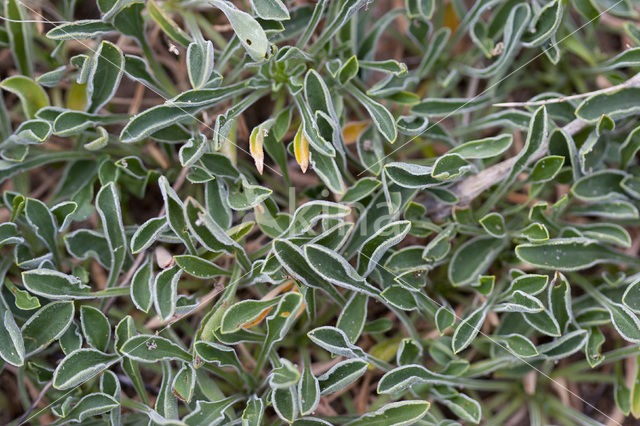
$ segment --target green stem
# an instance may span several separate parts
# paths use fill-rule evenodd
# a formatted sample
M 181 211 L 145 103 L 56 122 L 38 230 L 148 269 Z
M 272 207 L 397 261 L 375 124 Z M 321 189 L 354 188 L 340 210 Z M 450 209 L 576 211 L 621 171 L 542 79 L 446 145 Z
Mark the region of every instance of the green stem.
M 170 97 L 176 96 L 178 93 L 173 83 L 166 73 L 164 69 L 160 63 L 156 60 L 154 53 L 149 45 L 146 40 L 141 43 L 141 47 L 145 56 L 154 75 L 158 80 L 165 92 Z
M 129 287 L 114 287 L 95 292 L 92 292 L 91 295 L 95 297 L 112 297 L 129 295 L 130 291 Z
M 613 350 L 602 355 L 604 361 L 599 366 L 601 366 L 621 360 L 631 356 L 640 354 L 640 345 L 634 345 L 632 346 L 627 346 Z M 573 364 L 566 367 L 555 370 L 551 375 L 551 378 L 564 377 L 572 377 L 577 373 L 582 371 L 592 369 L 588 362 L 585 360 Z
M 496 426 L 504 424 L 507 419 L 515 412 L 520 408 L 523 402 L 523 397 L 516 397 L 507 406 L 502 408 L 497 412 L 495 416 L 490 418 L 490 420 L 484 425 L 489 426 Z

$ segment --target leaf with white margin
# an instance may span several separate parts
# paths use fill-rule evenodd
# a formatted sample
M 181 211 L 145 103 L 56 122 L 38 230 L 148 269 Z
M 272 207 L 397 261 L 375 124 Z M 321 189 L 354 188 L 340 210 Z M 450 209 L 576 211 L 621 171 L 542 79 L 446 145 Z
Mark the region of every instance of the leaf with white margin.
M 0 317 L 2 320 L 2 327 L 0 327 L 0 357 L 5 361 L 10 364 L 18 367 L 24 365 L 25 351 L 24 343 L 20 328 L 17 325 L 11 311 L 0 293 Z
M 380 296 L 380 290 L 367 283 L 363 277 L 359 275 L 353 267 L 347 261 L 347 260 L 335 251 L 325 247 L 313 244 L 309 244 L 304 247 L 305 257 L 314 271 L 319 275 L 333 284 L 373 296 Z
M 430 402 L 419 400 L 410 400 L 406 401 L 399 401 L 386 404 L 376 411 L 371 413 L 368 413 L 357 419 L 346 424 L 350 426 L 393 426 L 410 425 L 420 420 L 427 412 L 430 406 Z
M 119 355 L 105 353 L 92 348 L 81 348 L 72 352 L 64 358 L 55 370 L 53 376 L 53 387 L 57 389 L 64 390 L 72 388 L 92 378 L 108 368 L 120 359 Z
M 152 335 L 140 335 L 129 338 L 121 347 L 120 351 L 127 357 L 134 360 L 147 363 L 152 362 L 156 362 L 162 360 L 181 360 L 190 363 L 193 361 L 193 356 L 175 343 L 164 337 Z
M 270 53 L 270 45 L 266 35 L 260 24 L 251 16 L 235 7 L 231 2 L 219 0 L 207 0 L 213 5 L 218 8 L 225 14 L 238 38 L 245 49 L 254 61 L 260 61 L 268 58 Z

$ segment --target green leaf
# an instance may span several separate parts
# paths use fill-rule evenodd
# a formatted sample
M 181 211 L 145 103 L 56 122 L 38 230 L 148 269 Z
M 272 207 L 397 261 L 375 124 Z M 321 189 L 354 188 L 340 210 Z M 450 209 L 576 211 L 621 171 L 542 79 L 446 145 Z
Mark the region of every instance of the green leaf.
M 244 370 L 234 349 L 214 342 L 199 341 L 193 346 L 198 357 L 206 362 L 216 364 L 222 367 L 233 367 L 241 374 Z
M 88 344 L 93 347 L 103 352 L 107 350 L 111 335 L 111 331 L 110 324 L 107 318 L 100 310 L 88 305 L 82 305 L 80 311 L 80 315 L 82 331 Z
M 313 375 L 308 358 L 305 358 L 305 363 L 301 377 L 297 389 L 298 402 L 300 414 L 303 416 L 313 413 L 316 409 L 320 401 L 320 389 L 318 379 Z
M 263 186 L 250 184 L 243 176 L 241 182 L 241 186 L 237 190 L 233 189 L 229 191 L 228 202 L 230 207 L 234 210 L 247 210 L 253 208 L 258 205 L 270 196 L 273 191 Z
M 629 132 L 623 143 L 619 148 L 621 163 L 621 168 L 625 170 L 634 158 L 635 158 L 636 154 L 640 148 L 640 126 L 636 126 L 633 130 Z
M 517 312 L 536 313 L 544 311 L 544 305 L 537 298 L 519 290 L 515 290 L 507 302 L 496 306 L 493 310 L 508 312 Z
M 107 283 L 107 287 L 113 287 L 119 275 L 124 263 L 127 253 L 127 247 L 122 220 L 122 214 L 120 208 L 120 201 L 114 183 L 109 183 L 100 189 L 96 197 L 96 209 L 101 219 L 103 230 L 107 240 L 111 254 L 111 261 Z
M 251 3 L 255 12 L 257 16 L 263 19 L 278 20 L 286 20 L 290 19 L 290 15 L 286 6 L 281 0 L 251 0 Z
M 351 187 L 346 191 L 341 201 L 343 203 L 353 203 L 357 201 L 361 200 L 371 194 L 380 187 L 381 183 L 380 181 L 374 178 L 369 177 L 365 177 L 360 179 Z
M 404 338 L 401 342 L 398 351 L 396 355 L 396 362 L 400 365 L 407 365 L 422 361 L 423 351 L 422 345 L 416 340 L 412 338 Z
M 448 386 L 456 383 L 456 378 L 452 376 L 435 373 L 430 371 L 421 365 L 410 365 L 399 367 L 385 373 L 378 383 L 378 394 L 391 394 L 408 389 L 414 385 L 425 383 Z
M 634 113 L 640 110 L 640 105 L 636 102 L 637 98 L 640 94 L 640 88 L 634 87 L 627 87 L 612 93 L 597 94 L 586 99 L 579 105 L 575 112 L 576 116 L 582 120 L 591 123 L 597 122 L 602 115 L 606 115 L 613 119 L 629 115 Z
M 354 292 L 342 311 L 338 319 L 336 327 L 342 330 L 349 339 L 350 343 L 355 343 L 362 332 L 366 321 L 368 297 L 362 293 Z
M 152 286 L 154 282 L 153 275 L 151 256 L 147 256 L 143 264 L 137 269 L 132 278 L 130 288 L 130 296 L 135 306 L 140 310 L 147 313 L 153 303 L 153 288 Z
M 367 110 L 372 119 L 374 124 L 380 133 L 391 143 L 395 142 L 397 135 L 397 129 L 395 125 L 395 119 L 388 109 L 381 104 L 375 101 L 361 91 L 352 84 L 349 84 L 349 93 L 353 95 Z
M 294 213 L 289 226 L 283 235 L 290 237 L 296 236 L 306 232 L 316 225 L 320 220 L 329 219 L 338 219 L 347 216 L 351 211 L 350 207 L 336 203 L 318 200 L 305 203 L 298 207 Z
M 22 277 L 25 288 L 34 294 L 52 299 L 64 300 L 83 299 L 90 299 L 94 297 L 89 287 L 83 284 L 77 277 L 69 275 L 56 271 L 48 269 L 36 269 L 22 272 Z
M 598 201 L 604 201 L 623 197 L 621 183 L 627 174 L 618 170 L 603 170 L 583 177 L 575 182 L 571 190 L 574 195 L 582 200 L 591 202 Z
M 414 310 L 418 308 L 414 292 L 407 289 L 403 286 L 397 285 L 393 285 L 386 288 L 381 294 L 382 298 L 392 306 L 402 310 Z
M 621 226 L 611 223 L 606 223 L 599 223 L 580 225 L 576 227 L 584 236 L 598 240 L 598 241 L 611 243 L 625 247 L 630 247 L 632 242 L 631 238 L 627 231 Z
M 320 377 L 318 379 L 321 395 L 326 395 L 331 394 L 340 390 L 357 380 L 359 378 L 366 372 L 369 365 L 366 361 L 359 359 L 347 359 L 335 365 Z
M 479 221 L 483 228 L 487 233 L 493 237 L 498 238 L 504 237 L 506 232 L 506 228 L 503 216 L 498 213 L 489 213 L 479 220 Z
M 344 303 L 344 298 L 333 286 L 333 285 L 318 275 L 307 260 L 302 249 L 287 240 L 277 239 L 273 241 L 273 247 L 275 256 L 286 272 L 299 282 L 306 286 L 322 290 L 328 295 L 342 304 Z
M 80 399 L 67 413 L 63 420 L 66 423 L 82 422 L 89 417 L 98 415 L 109 411 L 121 405 L 116 399 L 111 396 L 104 393 L 91 393 Z
M 59 340 L 59 344 L 65 355 L 69 355 L 72 352 L 82 347 L 83 341 L 82 335 L 79 328 L 73 320 L 70 325 L 64 333 L 60 336 Z
M 190 426 L 218 425 L 225 419 L 225 412 L 232 404 L 236 403 L 239 399 L 236 395 L 213 402 L 207 401 L 197 401 L 195 408 L 191 413 L 181 420 L 187 425 Z
M 497 60 L 490 65 L 484 68 L 475 68 L 468 66 L 464 66 L 464 72 L 479 77 L 489 77 L 503 72 L 512 61 L 520 46 L 521 39 L 529 26 L 531 13 L 529 5 L 525 3 L 521 3 L 511 8 L 506 22 L 503 27 L 503 45 Z
M 535 313 L 522 313 L 523 316 L 526 322 L 539 332 L 547 335 L 556 337 L 561 335 L 560 327 L 557 321 L 546 308 L 545 310 Z
M 164 216 L 160 217 L 155 217 L 148 220 L 138 227 L 131 239 L 130 246 L 131 251 L 134 255 L 147 249 L 157 240 L 159 236 L 168 226 L 167 218 Z
M 631 390 L 630 401 L 630 406 L 631 412 L 634 417 L 638 416 L 640 413 L 640 385 L 638 381 L 640 377 L 640 369 L 635 374 L 634 382 Z M 638 357 L 636 357 L 636 362 L 638 362 Z
M 538 351 L 548 359 L 559 359 L 567 357 L 581 349 L 585 344 L 589 335 L 586 330 L 577 330 L 572 332 L 568 333 L 554 341 L 538 346 Z
M 363 350 L 357 346 L 353 345 L 349 340 L 346 334 L 341 330 L 334 327 L 326 326 L 319 327 L 307 333 L 308 337 L 315 343 L 331 353 L 351 358 L 365 358 L 366 356 Z
M 338 74 L 338 79 L 343 86 L 349 81 L 356 76 L 359 70 L 359 64 L 358 60 L 356 56 L 351 56 L 340 68 Z
M 450 150 L 449 153 L 454 153 L 459 155 L 465 159 L 481 159 L 497 157 L 507 151 L 513 143 L 513 136 L 510 134 L 503 134 L 498 136 L 485 138 L 471 141 L 458 146 Z
M 190 402 L 193 396 L 196 383 L 196 370 L 189 364 L 184 364 L 175 376 L 172 386 L 172 390 L 174 395 L 187 403 Z
M 556 272 L 548 290 L 549 311 L 557 322 L 561 331 L 564 331 L 573 317 L 571 301 L 571 289 L 569 283 L 564 275 L 558 272 Z
M 39 200 L 31 198 L 27 198 L 25 204 L 25 217 L 38 236 L 45 244 L 53 255 L 56 264 L 60 264 L 60 256 L 57 247 L 57 228 L 55 218 L 47 206 Z
M 594 240 L 586 238 L 578 238 L 551 239 L 543 243 L 533 244 L 523 244 L 516 246 L 515 252 L 520 260 L 543 269 L 565 271 L 572 271 L 585 269 L 597 264 L 604 263 L 616 263 L 625 262 L 626 258 L 621 254 L 599 244 Z
M 524 336 L 519 334 L 514 333 L 504 336 L 500 336 L 500 339 L 504 341 L 508 350 L 512 352 L 516 357 L 522 357 L 524 358 L 536 356 L 538 355 L 538 351 L 531 341 Z
M 226 1 L 218 0 L 207 0 L 214 6 L 220 9 L 226 16 L 240 42 L 254 61 L 258 61 L 266 59 L 270 56 L 270 45 L 264 31 L 258 22 L 248 14 L 238 9 L 232 4 Z
M 91 63 L 86 90 L 88 103 L 87 106 L 87 112 L 92 113 L 98 112 L 113 96 L 117 90 L 124 70 L 124 56 L 121 50 L 115 45 L 107 41 L 103 41 L 98 48 Z
M 529 178 L 531 182 L 536 183 L 547 182 L 553 180 L 561 169 L 564 163 L 565 159 L 563 156 L 546 156 L 537 161 L 533 168 Z
M 435 318 L 436 325 L 441 336 L 444 332 L 444 331 L 455 324 L 455 318 L 456 320 L 455 314 L 450 308 L 445 306 L 441 306 L 436 313 Z
M 407 10 L 407 14 L 410 18 L 423 17 L 428 20 L 430 20 L 435 10 L 435 0 L 406 0 L 405 5 Z
M 513 279 L 505 294 L 512 294 L 516 291 L 520 291 L 530 295 L 536 295 L 543 292 L 549 282 L 549 278 L 547 275 L 529 274 L 522 274 Z
M 456 154 L 447 153 L 437 159 L 434 165 L 431 173 L 434 178 L 445 181 L 454 179 L 473 169 L 473 166 L 463 159 L 460 155 Z
M 271 398 L 273 407 L 277 415 L 287 423 L 292 423 L 298 415 L 298 408 L 296 402 L 297 401 L 295 387 L 276 389 L 272 392 Z
M 601 352 L 601 347 L 605 341 L 605 337 L 600 328 L 596 327 L 591 327 L 585 347 L 585 357 L 591 368 L 594 368 L 601 363 L 604 359 Z
M 53 133 L 59 136 L 69 136 L 76 135 L 88 128 L 102 125 L 124 122 L 129 116 L 116 114 L 108 115 L 103 116 L 103 115 L 92 114 L 79 111 L 65 111 L 58 115 L 53 124 Z
M 25 241 L 24 240 L 17 231 L 17 227 L 15 223 L 10 222 L 6 222 L 0 225 L 0 247 L 10 244 L 19 244 Z
M 206 260 L 200 257 L 189 255 L 174 256 L 173 257 L 179 267 L 184 271 L 193 276 L 204 279 L 224 275 L 230 275 L 230 272 L 220 267 L 214 263 Z
M 16 0 L 6 0 L 4 3 L 4 13 L 3 15 L 6 19 L 6 26 L 11 53 L 20 74 L 31 76 L 33 72 L 33 57 L 34 46 L 31 39 L 28 17 L 25 9 L 27 6 Z
M 359 251 L 357 273 L 364 277 L 368 276 L 378 265 L 379 261 L 385 253 L 389 249 L 403 240 L 411 228 L 411 222 L 407 221 L 396 221 L 388 224 L 382 227 L 365 241 Z
M 491 236 L 480 236 L 466 242 L 457 249 L 452 258 L 448 268 L 448 277 L 451 283 L 455 286 L 461 286 L 471 284 L 476 281 L 479 277 L 493 261 L 503 248 L 503 240 L 495 238 Z
M 0 357 L 9 364 L 16 366 L 21 366 L 24 364 L 25 352 L 25 346 L 21 331 L 16 322 L 7 304 L 0 293 L 0 315 L 3 327 L 0 327 Z
M 47 304 L 30 317 L 28 321 L 24 323 L 21 329 L 22 336 L 24 340 L 24 347 L 27 357 L 46 348 L 54 341 L 61 337 L 70 325 L 73 319 L 75 309 L 72 302 L 61 301 Z
M 627 287 L 622 297 L 622 302 L 625 306 L 631 310 L 636 313 L 640 313 L 640 281 L 635 281 Z
M 426 117 L 412 116 L 400 116 L 396 121 L 396 125 L 400 133 L 410 136 L 418 136 L 427 131 L 428 129 L 429 121 Z
M 154 0 L 147 1 L 147 10 L 152 18 L 165 33 L 172 39 L 186 48 L 191 42 L 191 38 L 178 26 Z
M 118 361 L 120 357 L 114 354 L 107 354 L 91 348 L 82 348 L 74 351 L 65 357 L 54 371 L 53 380 L 53 387 L 57 389 L 64 390 L 72 388 L 94 377 Z
M 515 158 L 513 166 L 507 178 L 505 178 L 491 194 L 483 206 L 483 210 L 487 210 L 493 206 L 497 201 L 501 199 L 508 189 L 517 178 L 518 175 L 524 171 L 527 165 L 543 146 L 548 137 L 548 115 L 545 105 L 535 111 L 530 120 L 527 137 L 524 146 Z
M 152 335 L 139 335 L 130 338 L 122 344 L 120 349 L 123 355 L 133 360 L 146 363 L 156 362 L 162 360 L 181 360 L 188 363 L 192 362 L 192 355 L 176 344 L 163 337 Z
M 173 99 L 167 100 L 165 104 L 156 106 L 148 109 L 132 118 L 123 129 L 120 135 L 121 142 L 126 143 L 136 142 L 148 136 L 188 118 L 192 118 L 195 114 L 220 102 L 225 99 L 242 94 L 248 87 L 245 81 L 225 87 L 194 90 L 184 92 Z
M 12 293 L 15 299 L 15 303 L 16 307 L 22 310 L 30 310 L 35 309 L 40 307 L 40 302 L 37 297 L 30 295 L 26 290 L 22 290 L 15 286 L 12 282 L 5 278 L 4 284 L 11 294 Z
M 482 410 L 480 404 L 475 400 L 464 394 L 455 394 L 457 395 L 448 396 L 440 400 L 445 405 L 458 416 L 467 421 L 478 424 L 482 417 Z
M 559 0 L 553 0 L 553 1 L 546 3 L 536 14 L 532 19 L 531 28 L 530 32 L 523 37 L 523 46 L 529 47 L 538 46 L 542 44 L 555 34 L 561 23 L 563 16 L 563 2 Z
M 248 401 L 245 409 L 242 414 L 242 422 L 243 426 L 257 426 L 261 425 L 264 413 L 264 403 L 260 397 L 259 399 L 256 395 L 252 395 Z
M 433 168 L 429 166 L 424 166 L 416 164 L 396 162 L 392 162 L 385 165 L 384 168 L 386 174 L 392 181 L 401 186 L 407 188 L 415 188 L 424 189 L 441 184 L 441 181 L 432 176 Z
M 169 362 L 165 361 L 161 363 L 162 367 L 162 379 L 159 392 L 155 404 L 156 411 L 162 416 L 168 419 L 178 419 L 178 408 L 177 399 L 171 390 L 171 386 L 174 378 L 173 371 Z
M 232 333 L 239 330 L 264 315 L 265 311 L 267 312 L 279 303 L 279 298 L 268 300 L 244 300 L 234 304 L 227 309 L 221 319 L 221 333 Z
M 289 331 L 296 319 L 303 302 L 303 298 L 301 294 L 296 292 L 288 292 L 280 299 L 278 304 L 271 315 L 266 318 L 266 337 L 258 359 L 263 359 L 272 348 L 274 344 L 281 341 Z
M 195 89 L 199 89 L 206 85 L 213 71 L 214 61 L 214 50 L 213 43 L 210 41 L 199 40 L 189 44 L 187 51 L 187 70 L 191 86 Z
M 86 39 L 97 37 L 116 30 L 111 24 L 102 20 L 94 20 L 88 19 L 86 20 L 78 20 L 62 24 L 57 26 L 46 33 L 46 37 L 53 40 L 63 40 Z
M 439 116 L 450 116 L 476 110 L 483 107 L 486 103 L 486 98 L 482 97 L 469 99 L 463 98 L 426 98 L 422 100 L 417 104 L 411 107 L 411 113 L 417 115 L 430 117 Z
M 154 304 L 156 311 L 161 318 L 166 321 L 170 319 L 174 315 L 177 305 L 177 290 L 178 282 L 182 274 L 182 269 L 176 265 L 162 271 L 156 275 L 153 287 Z
M 41 109 L 50 105 L 48 96 L 44 90 L 36 83 L 32 80 L 24 76 L 18 75 L 5 78 L 0 84 L 0 88 L 15 94 L 20 99 L 25 115 L 30 119 L 36 117 L 36 113 Z M 12 4 L 14 0 L 9 0 L 8 4 Z
M 176 236 L 182 240 L 190 252 L 194 252 L 195 251 L 187 226 L 187 221 L 184 212 L 184 205 L 165 177 L 161 176 L 158 181 L 164 202 L 165 211 L 167 216 L 167 221 L 169 226 Z
M 394 425 L 396 426 L 413 424 L 425 416 L 430 406 L 429 401 L 413 400 L 399 401 L 386 404 L 376 411 L 371 413 L 368 413 L 358 419 L 348 423 L 349 426 L 389 426 Z
M 612 325 L 625 340 L 634 343 L 640 342 L 640 321 L 633 311 L 622 304 L 613 302 L 605 298 L 601 298 L 600 302 L 610 313 Z
M 269 384 L 272 389 L 282 389 L 297 385 L 297 384 L 300 379 L 300 373 L 298 370 L 297 366 L 285 358 L 280 358 L 279 360 L 280 366 L 273 368 L 269 380 Z
M 336 285 L 372 296 L 379 295 L 379 290 L 367 283 L 363 277 L 359 275 L 353 267 L 344 258 L 334 251 L 325 247 L 313 244 L 305 246 L 304 250 L 306 259 L 313 270 L 321 277 Z
M 460 322 L 453 335 L 452 346 L 454 353 L 458 353 L 471 344 L 473 340 L 479 332 L 487 314 L 488 306 L 486 303 L 469 314 Z

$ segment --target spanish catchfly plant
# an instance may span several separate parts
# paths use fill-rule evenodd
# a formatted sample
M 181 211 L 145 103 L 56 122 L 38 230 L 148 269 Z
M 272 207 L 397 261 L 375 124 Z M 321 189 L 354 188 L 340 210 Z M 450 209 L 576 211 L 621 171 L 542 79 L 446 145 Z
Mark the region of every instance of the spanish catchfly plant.
M 299 425 L 632 425 L 640 419 L 640 120 L 640 3 L 632 0 L 109 0 L 62 1 L 3 0 L 0 17 L 0 424 Z

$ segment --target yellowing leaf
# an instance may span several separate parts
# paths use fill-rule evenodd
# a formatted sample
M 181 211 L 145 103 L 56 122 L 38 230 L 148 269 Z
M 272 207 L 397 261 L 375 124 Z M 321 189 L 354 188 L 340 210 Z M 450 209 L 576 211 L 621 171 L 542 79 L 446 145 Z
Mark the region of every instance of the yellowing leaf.
M 49 99 L 45 91 L 36 83 L 27 77 L 18 75 L 4 79 L 0 84 L 0 88 L 15 94 L 20 100 L 25 113 L 28 118 L 34 118 L 37 111 L 44 107 L 49 106 Z
M 303 173 L 306 173 L 309 163 L 309 143 L 304 134 L 303 130 L 303 126 L 301 125 L 296 134 L 294 138 L 294 152 L 296 160 L 300 166 Z
M 452 32 L 455 32 L 459 24 L 459 20 L 451 2 L 448 2 L 445 8 L 444 21 L 443 26 L 450 28 Z
M 271 300 L 280 294 L 287 292 L 293 292 L 300 293 L 298 288 L 293 281 L 286 281 L 270 291 L 263 297 L 261 299 L 262 301 Z M 266 316 L 273 310 L 273 306 L 267 308 L 262 312 L 261 312 L 257 318 L 250 322 L 241 325 L 241 327 L 247 329 L 252 327 L 262 322 Z M 304 301 L 301 307 L 297 313 L 295 318 L 297 318 L 304 312 L 305 308 Z M 284 317 L 291 314 L 288 312 L 284 312 L 280 315 Z
M 250 136 L 250 153 L 254 160 L 258 172 L 262 175 L 264 166 L 264 156 L 263 143 L 266 130 L 261 126 L 256 126 L 253 130 Z
M 370 123 L 371 122 L 365 121 L 361 121 L 357 122 L 350 122 L 345 125 L 342 130 L 343 137 L 345 144 L 350 144 L 356 142 L 359 136 Z
M 82 111 L 86 108 L 86 84 L 79 84 L 74 82 L 67 93 L 67 97 L 66 106 L 68 109 Z

